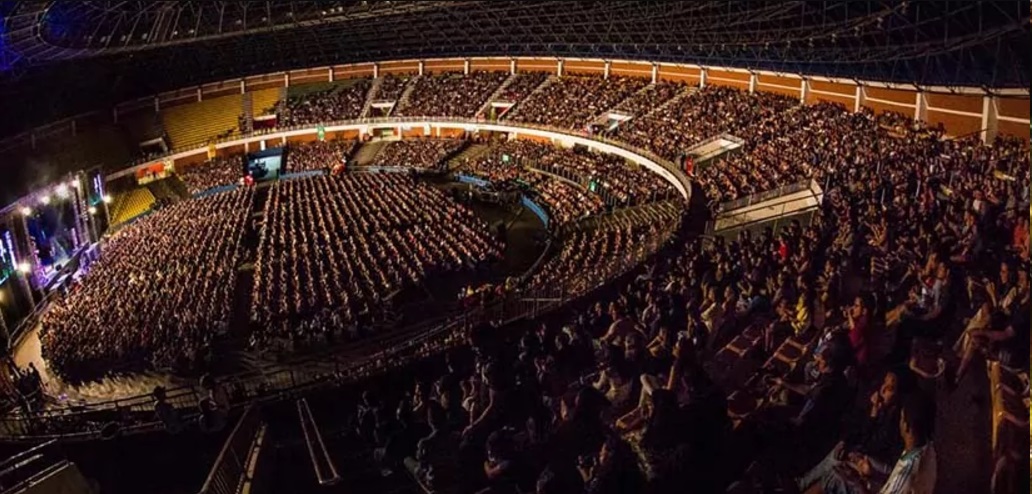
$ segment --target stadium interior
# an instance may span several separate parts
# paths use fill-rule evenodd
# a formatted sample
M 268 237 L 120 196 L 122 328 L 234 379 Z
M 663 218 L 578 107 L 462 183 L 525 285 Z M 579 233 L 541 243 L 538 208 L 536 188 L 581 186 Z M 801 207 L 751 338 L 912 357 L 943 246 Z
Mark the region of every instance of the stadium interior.
M 1023 0 L 383 1 L 24 1 L 0 3 L 0 494 L 765 494 L 1013 494 L 1032 479 L 1021 456 L 1029 417 L 1029 296 L 1031 5 Z

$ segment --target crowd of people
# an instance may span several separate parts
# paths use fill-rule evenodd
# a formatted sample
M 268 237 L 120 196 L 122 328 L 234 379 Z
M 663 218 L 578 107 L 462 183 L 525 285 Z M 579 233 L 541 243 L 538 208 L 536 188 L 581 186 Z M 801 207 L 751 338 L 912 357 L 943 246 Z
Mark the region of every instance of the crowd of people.
M 252 302 L 252 316 L 258 324 L 257 344 L 270 337 L 293 339 L 344 335 L 359 330 L 361 323 L 383 308 L 387 300 L 403 289 L 417 285 L 434 276 L 477 269 L 500 256 L 501 251 L 482 222 L 469 209 L 447 198 L 443 193 L 404 174 L 374 174 L 358 173 L 339 177 L 322 176 L 275 183 L 265 207 L 265 222 L 260 234 Z
M 645 79 L 626 77 L 612 77 L 604 79 L 598 77 L 566 76 L 552 81 L 546 86 L 521 101 L 505 115 L 505 120 L 580 131 L 585 129 L 593 120 L 644 88 L 648 83 Z
M 279 102 L 274 110 L 277 118 L 277 125 L 284 127 L 290 127 L 355 119 L 361 116 L 372 82 L 368 79 L 358 79 L 347 85 L 321 91 L 291 96 Z
M 976 139 L 947 140 L 940 129 L 899 123 L 898 117 L 848 113 L 826 104 L 789 111 L 774 138 L 754 147 L 760 157 L 792 155 L 799 165 L 773 164 L 778 174 L 748 178 L 760 192 L 805 177 L 827 184 L 826 199 L 807 226 L 797 220 L 779 230 L 743 231 L 735 237 L 678 242 L 628 281 L 607 289 L 594 305 L 578 305 L 505 343 L 496 328 L 474 328 L 466 347 L 447 355 L 441 373 L 417 375 L 411 394 L 366 393 L 356 417 L 357 433 L 383 448 L 378 458 L 388 468 L 406 468 L 434 492 L 655 493 L 697 491 L 841 493 L 868 492 L 933 492 L 943 458 L 936 455 L 936 400 L 920 382 L 944 370 L 950 389 L 968 379 L 971 360 L 985 357 L 1027 376 L 1030 302 L 1028 251 L 1029 150 L 1027 141 L 1002 139 L 985 146 Z M 617 233 L 596 237 L 570 236 L 564 262 L 548 266 L 537 276 L 542 284 L 557 283 L 622 239 Z M 993 492 L 1015 492 L 1024 476 L 1000 476 L 998 465 Z M 928 365 L 924 358 L 941 342 L 940 364 Z M 377 420 L 385 409 L 398 411 L 392 420 Z M 746 173 L 737 167 L 718 171 L 722 176 Z
M 504 72 L 488 72 L 476 71 L 467 75 L 446 73 L 433 75 L 426 75 L 416 80 L 412 92 L 407 100 L 393 113 L 400 116 L 423 116 L 474 117 L 480 108 L 495 91 L 499 88 L 509 75 Z
M 239 181 L 244 175 L 244 168 L 243 157 L 239 155 L 231 156 L 217 156 L 202 163 L 176 168 L 176 174 L 185 184 L 190 194 L 193 195 L 210 190 L 214 188 L 233 184 Z
M 693 146 L 709 138 L 725 133 L 729 133 L 750 141 L 755 137 L 774 138 L 777 132 L 786 130 L 781 121 L 765 122 L 797 105 L 799 99 L 777 94 L 758 91 L 753 94 L 743 90 L 722 86 L 708 86 L 656 110 L 634 119 L 618 127 L 612 138 L 652 152 L 670 161 L 679 162 L 682 155 Z
M 640 204 L 661 197 L 666 197 L 673 192 L 672 186 L 658 175 L 615 155 L 598 153 L 586 150 L 575 150 L 555 149 L 545 153 L 532 167 L 569 178 L 590 188 L 594 187 L 596 193 L 604 197 L 607 203 L 616 206 L 627 206 Z
M 624 101 L 614 108 L 614 110 L 634 117 L 642 116 L 649 113 L 665 104 L 688 89 L 688 84 L 681 82 L 672 82 L 660 81 L 647 87 L 643 90 Z
M 381 167 L 398 167 L 425 170 L 439 170 L 446 164 L 446 160 L 462 149 L 466 142 L 456 139 L 439 139 L 423 138 L 421 139 L 407 139 L 387 143 L 376 156 L 370 166 Z
M 386 101 L 397 102 L 401 97 L 410 83 L 416 79 L 416 76 L 410 75 L 395 75 L 389 74 L 382 77 L 378 88 L 373 97 L 377 101 Z
M 287 151 L 287 171 L 294 173 L 317 171 L 328 171 L 339 165 L 345 165 L 358 148 L 359 142 L 355 140 L 330 140 L 326 141 L 316 141 L 294 145 L 289 145 Z
M 532 93 L 537 88 L 548 79 L 549 74 L 544 72 L 530 72 L 526 73 L 517 73 L 513 79 L 504 89 L 500 95 L 499 100 L 512 103 L 516 103 L 521 101 Z
M 51 369 L 72 382 L 100 377 L 113 370 L 137 370 L 157 368 L 191 370 L 204 366 L 213 338 L 228 329 L 238 266 L 243 257 L 242 237 L 251 209 L 252 189 L 241 189 L 204 198 L 177 203 L 122 229 L 107 242 L 104 255 L 74 287 L 69 295 L 55 302 L 43 316 L 40 339 Z

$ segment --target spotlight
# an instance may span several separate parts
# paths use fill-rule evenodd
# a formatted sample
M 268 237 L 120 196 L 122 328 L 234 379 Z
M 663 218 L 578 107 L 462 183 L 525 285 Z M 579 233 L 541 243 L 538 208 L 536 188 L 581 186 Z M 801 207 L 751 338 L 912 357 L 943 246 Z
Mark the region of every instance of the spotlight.
M 67 185 L 62 184 L 57 187 L 56 192 L 57 190 L 57 195 L 61 198 L 67 198 L 69 194 L 69 189 Z
M 93 206 L 89 206 L 88 208 L 88 212 L 91 214 L 97 214 L 97 208 Z
M 17 265 L 17 270 L 22 274 L 27 274 L 31 272 L 31 265 L 26 262 L 22 262 Z
M 27 207 L 23 207 L 19 210 L 23 216 L 31 216 L 33 212 L 31 208 Z
M 104 195 L 103 198 L 103 202 L 106 204 L 111 204 L 113 200 L 111 196 L 109 195 Z
M 46 205 L 50 204 L 51 198 L 49 195 L 43 195 L 40 200 L 41 204 Z

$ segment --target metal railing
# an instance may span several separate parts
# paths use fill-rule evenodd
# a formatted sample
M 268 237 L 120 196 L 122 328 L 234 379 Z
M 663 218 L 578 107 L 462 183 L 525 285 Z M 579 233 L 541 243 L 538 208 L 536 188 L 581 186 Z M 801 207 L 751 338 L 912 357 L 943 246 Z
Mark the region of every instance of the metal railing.
M 768 201 L 782 196 L 792 194 L 806 190 L 813 190 L 815 186 L 815 182 L 811 179 L 783 186 L 767 191 L 758 193 L 735 200 L 722 203 L 718 206 L 718 211 L 721 212 L 731 211 L 756 204 Z
M 304 439 L 311 460 L 317 481 L 322 486 L 330 486 L 339 483 L 341 478 L 332 459 L 329 454 L 318 426 L 310 409 L 307 399 L 303 398 L 295 402 Z
M 248 406 L 225 442 L 202 487 L 198 494 L 237 494 L 239 488 L 246 478 L 248 461 L 252 447 L 262 425 L 262 421 L 260 415 L 254 406 Z

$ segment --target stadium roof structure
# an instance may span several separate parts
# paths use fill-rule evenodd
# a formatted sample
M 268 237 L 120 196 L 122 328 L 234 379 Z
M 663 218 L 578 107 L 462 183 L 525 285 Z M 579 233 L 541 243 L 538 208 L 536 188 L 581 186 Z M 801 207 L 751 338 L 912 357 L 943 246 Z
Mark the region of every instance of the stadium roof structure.
M 18 113 L 20 123 L 30 125 L 165 90 L 258 73 L 363 61 L 464 56 L 550 56 L 648 60 L 822 75 L 831 77 L 953 87 L 1028 88 L 1032 47 L 1029 31 L 1029 2 L 1022 0 L 907 0 L 515 1 L 92 1 L 65 2 L 32 0 L 0 3 L 0 94 L 5 112 Z

